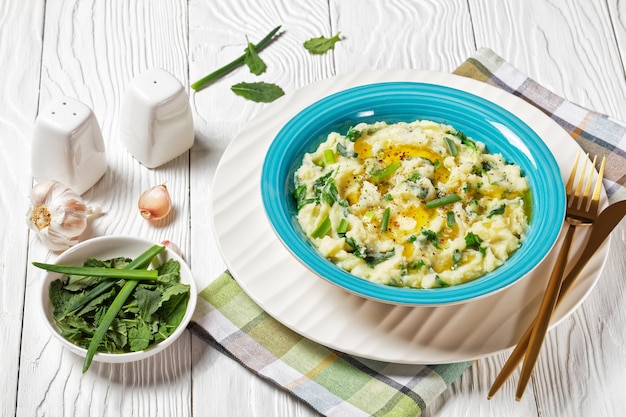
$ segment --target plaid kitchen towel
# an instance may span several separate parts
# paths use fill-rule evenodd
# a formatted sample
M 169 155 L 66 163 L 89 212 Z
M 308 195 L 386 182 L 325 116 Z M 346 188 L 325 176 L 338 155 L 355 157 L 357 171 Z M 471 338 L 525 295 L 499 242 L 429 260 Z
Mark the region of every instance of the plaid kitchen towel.
M 199 310 L 190 326 L 190 330 L 232 357 L 256 374 L 275 383 L 307 403 L 320 413 L 327 416 L 377 416 L 400 417 L 419 416 L 426 406 L 439 395 L 470 366 L 470 362 L 442 365 L 402 365 L 362 359 L 338 352 L 311 341 L 290 330 L 272 318 L 253 302 L 228 273 L 224 273 L 199 294 Z
M 301 399 L 325 416 L 371 416 L 408 417 L 419 416 L 423 410 L 470 366 L 470 362 L 441 365 L 403 365 L 366 360 L 335 351 L 308 340 L 280 324 L 254 303 L 228 273 L 224 273 L 201 292 L 195 316 L 189 328 L 193 332 L 239 362 L 255 374 L 272 382 Z M 489 49 L 480 49 L 456 70 L 456 74 L 474 78 L 502 88 L 524 99 L 541 109 L 561 125 L 588 153 L 607 156 L 605 186 L 612 202 L 626 198 L 626 126 L 604 115 L 584 109 L 557 96 L 525 76 Z
M 527 77 L 491 50 L 483 47 L 456 69 L 453 73 L 476 79 L 501 88 L 525 100 L 541 110 L 553 119 L 569 133 L 583 149 L 591 155 L 606 156 L 607 162 L 605 170 L 604 185 L 611 202 L 626 199 L 626 128 L 625 124 L 606 115 L 589 110 L 567 101 L 543 87 L 533 80 Z

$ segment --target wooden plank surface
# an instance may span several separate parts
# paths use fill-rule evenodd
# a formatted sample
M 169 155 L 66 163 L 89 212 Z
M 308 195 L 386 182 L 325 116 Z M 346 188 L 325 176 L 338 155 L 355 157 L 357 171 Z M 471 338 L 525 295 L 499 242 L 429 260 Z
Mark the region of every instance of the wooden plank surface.
M 0 232 L 12 240 L 0 246 L 0 292 L 2 373 L 0 415 L 125 415 L 316 416 L 308 406 L 253 374 L 189 333 L 171 348 L 149 360 L 127 365 L 96 364 L 85 376 L 80 372 L 81 359 L 63 349 L 46 332 L 36 307 L 38 273 L 28 263 L 55 258 L 24 225 L 23 217 L 32 180 L 29 171 L 31 133 L 37 113 L 47 102 L 61 95 L 76 97 L 94 110 L 106 141 L 108 172 L 83 198 L 103 209 L 105 215 L 92 221 L 84 237 L 118 234 L 136 235 L 157 241 L 169 239 L 178 243 L 195 273 L 198 286 L 202 288 L 226 268 L 212 234 L 210 203 L 213 178 L 220 157 L 238 130 L 266 106 L 234 96 L 229 87 L 237 82 L 258 80 L 244 69 L 235 71 L 200 93 L 189 92 L 196 132 L 192 151 L 153 171 L 138 164 L 118 142 L 120 102 L 130 81 L 149 67 L 163 67 L 186 85 L 243 53 L 246 37 L 256 42 L 276 25 L 282 25 L 281 35 L 261 53 L 269 68 L 259 79 L 279 84 L 287 92 L 339 73 L 378 68 L 411 68 L 450 72 L 479 47 L 489 47 L 534 79 L 570 100 L 626 121 L 626 90 L 623 58 L 626 39 L 622 2 L 479 0 L 409 0 L 273 1 L 265 0 L 136 2 L 59 0 L 46 2 L 8 0 L 0 5 L 0 63 L 4 75 L 0 92 L 0 173 L 4 186 L 0 198 L 1 213 Z M 515 378 L 491 401 L 485 400 L 489 386 L 507 357 L 506 353 L 476 361 L 470 370 L 427 410 L 426 416 L 541 416 L 626 415 L 626 404 L 620 398 L 626 375 L 626 298 L 625 271 L 626 225 L 623 221 L 613 238 L 609 260 L 597 288 L 572 316 L 549 333 L 530 387 L 520 404 L 513 400 Z M 168 184 L 177 213 L 156 226 L 137 219 L 136 202 L 142 190 L 160 183 Z M 333 53 L 313 57 L 301 47 L 306 38 L 343 34 Z

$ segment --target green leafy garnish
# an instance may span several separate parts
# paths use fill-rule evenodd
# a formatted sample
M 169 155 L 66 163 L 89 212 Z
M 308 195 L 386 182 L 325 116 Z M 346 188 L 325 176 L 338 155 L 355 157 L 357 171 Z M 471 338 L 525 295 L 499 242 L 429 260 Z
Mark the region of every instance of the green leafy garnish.
M 297 204 L 297 208 L 298 212 L 305 204 L 313 203 L 317 200 L 313 198 L 306 198 L 307 193 L 307 189 L 306 185 L 302 184 L 294 188 L 293 195 Z
M 191 84 L 191 88 L 196 91 L 199 91 L 205 88 L 213 82 L 242 65 L 243 65 L 246 59 L 246 53 L 245 53 L 228 64 L 211 73 L 199 80 Z M 271 31 L 258 43 L 254 47 L 255 53 L 261 51 L 271 40 L 281 27 L 282 26 L 278 26 Z
M 458 154 L 458 150 L 457 150 L 455 142 L 451 139 L 447 137 L 444 137 L 444 140 L 450 154 L 452 156 L 456 157 Z
M 332 49 L 333 49 L 336 42 L 340 41 L 340 33 L 338 33 L 331 38 L 327 38 L 323 36 L 316 38 L 312 38 L 304 42 L 304 46 L 310 53 L 315 54 L 323 54 Z
M 256 46 L 249 41 L 246 36 L 247 43 L 247 47 L 245 49 L 244 57 L 244 62 L 249 68 L 251 73 L 255 75 L 259 75 L 266 71 L 266 65 L 262 59 L 258 55 L 256 50 Z
M 465 237 L 466 247 L 466 248 L 471 249 L 472 249 L 479 251 L 484 257 L 485 253 L 485 249 L 481 246 L 481 244 L 483 240 L 477 235 L 472 232 L 468 232 Z
M 439 238 L 437 233 L 431 230 L 422 227 L 421 232 L 423 236 L 425 236 L 426 240 L 430 242 L 434 247 L 439 248 Z
M 349 158 L 353 158 L 358 156 L 357 152 L 352 151 L 348 151 L 346 147 L 342 144 L 338 142 L 336 148 L 338 153 L 342 156 Z
M 359 130 L 357 130 L 352 127 L 351 126 L 345 136 L 346 139 L 352 142 L 354 142 L 362 136 L 362 132 Z
M 231 89 L 234 93 L 247 99 L 256 102 L 263 102 L 268 103 L 273 101 L 284 95 L 284 92 L 279 85 L 263 82 L 256 82 L 252 83 L 242 82 L 232 86 Z
M 55 321 L 63 337 L 76 345 L 88 349 L 83 368 L 83 373 L 88 370 L 95 354 L 99 352 L 122 353 L 146 349 L 171 335 L 183 318 L 189 298 L 190 286 L 180 283 L 180 264 L 171 258 L 153 271 L 157 275 L 157 279 L 140 280 L 136 279 L 102 279 L 94 280 L 83 286 L 88 280 L 81 280 L 78 275 L 66 275 L 50 284 L 49 295 Z M 84 263 L 85 268 L 75 267 L 74 272 L 90 272 L 89 268 L 105 268 L 109 264 L 110 275 L 135 273 L 134 271 L 145 271 L 157 254 L 164 250 L 165 246 L 155 245 L 133 260 L 121 258 L 110 260 L 87 259 Z
M 487 216 L 488 219 L 496 215 L 500 215 L 504 214 L 506 206 L 507 205 L 503 204 L 497 208 L 490 211 Z

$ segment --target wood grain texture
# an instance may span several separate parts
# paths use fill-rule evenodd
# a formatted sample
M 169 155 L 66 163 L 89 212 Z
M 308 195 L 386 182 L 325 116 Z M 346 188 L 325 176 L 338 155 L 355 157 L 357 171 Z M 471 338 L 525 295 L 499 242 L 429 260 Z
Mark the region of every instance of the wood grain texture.
M 479 47 L 490 47 L 522 71 L 567 99 L 626 121 L 624 63 L 626 35 L 623 2 L 516 0 L 389 0 L 312 0 L 167 1 L 63 0 L 48 2 L 10 1 L 0 2 L 0 64 L 4 75 L 0 97 L 0 173 L 2 180 L 0 232 L 12 240 L 0 247 L 0 351 L 2 355 L 0 416 L 18 415 L 291 416 L 300 417 L 317 415 L 310 407 L 260 378 L 198 338 L 186 333 L 173 347 L 150 359 L 127 365 L 95 364 L 87 374 L 81 374 L 82 359 L 66 351 L 43 329 L 36 302 L 40 273 L 30 266 L 31 261 L 51 261 L 55 258 L 24 225 L 22 218 L 30 185 L 30 136 L 38 109 L 61 94 L 75 97 L 91 107 L 99 121 L 107 148 L 108 171 L 99 183 L 83 196 L 91 204 L 100 206 L 106 214 L 92 221 L 83 238 L 116 234 L 135 235 L 159 241 L 167 238 L 180 245 L 201 289 L 225 269 L 211 225 L 211 189 L 219 159 L 240 128 L 268 105 L 246 101 L 230 92 L 230 86 L 241 81 L 264 81 L 278 84 L 287 92 L 337 74 L 368 69 L 409 68 L 450 72 Z M 609 259 L 598 285 L 579 310 L 549 333 L 531 383 L 521 403 L 513 402 L 517 373 L 494 399 L 486 401 L 486 394 L 509 352 L 479 360 L 426 411 L 424 416 L 626 416 L 622 395 L 626 368 L 626 287 L 625 280 L 626 222 L 622 222 L 614 236 Z M 195 142 L 191 151 L 152 171 L 142 166 L 118 143 L 120 100 L 132 79 L 150 66 L 167 69 L 185 86 L 242 54 L 247 36 L 255 42 L 280 23 L 282 32 L 261 54 L 269 69 L 258 78 L 242 67 L 198 93 L 189 91 L 195 126 Z M 138 218 L 136 203 L 142 190 L 163 182 L 171 192 L 175 211 L 168 219 L 153 225 Z M 301 44 L 310 38 L 339 32 L 343 37 L 331 53 L 313 56 Z
M 105 141 L 108 169 L 103 178 L 83 196 L 89 204 L 100 206 L 105 214 L 92 221 L 83 238 L 105 235 L 136 235 L 159 242 L 168 238 L 188 250 L 189 244 L 188 153 L 158 168 L 150 170 L 140 165 L 119 143 L 118 132 L 119 105 L 126 87 L 135 76 L 150 67 L 157 66 L 168 70 L 186 86 L 187 82 L 187 9 L 185 1 L 171 2 L 158 6 L 153 2 L 137 2 L 128 8 L 120 7 L 114 2 L 49 2 L 46 8 L 43 52 L 41 56 L 41 79 L 40 108 L 55 97 L 68 96 L 79 99 L 91 108 L 98 119 Z M 81 359 L 61 349 L 43 327 L 37 308 L 38 284 L 42 274 L 29 267 L 24 315 L 24 336 L 22 342 L 18 415 L 30 416 L 45 412 L 55 415 L 131 415 L 137 413 L 155 415 L 190 415 L 191 382 L 190 335 L 186 334 L 170 349 L 148 360 L 128 365 L 97 364 L 84 376 L 81 372 Z M 138 218 L 137 200 L 143 190 L 161 183 L 168 185 L 174 207 L 173 214 L 155 225 Z M 41 245 L 32 243 L 28 260 L 51 260 L 55 257 Z
M 24 303 L 24 296 L 26 289 L 26 263 L 28 251 L 29 237 L 24 218 L 28 205 L 28 197 L 31 184 L 30 171 L 30 136 L 38 105 L 39 71 L 42 43 L 43 5 L 36 1 L 19 2 L 1 2 L 0 7 L 0 66 L 3 78 L 0 94 L 0 177 L 2 181 L 2 190 L 0 194 L 0 235 L 4 237 L 0 247 L 0 335 L 0 374 L 4 376 L 0 380 L 0 415 L 5 416 L 15 415 L 18 391 L 17 383 L 20 361 L 20 352 Z

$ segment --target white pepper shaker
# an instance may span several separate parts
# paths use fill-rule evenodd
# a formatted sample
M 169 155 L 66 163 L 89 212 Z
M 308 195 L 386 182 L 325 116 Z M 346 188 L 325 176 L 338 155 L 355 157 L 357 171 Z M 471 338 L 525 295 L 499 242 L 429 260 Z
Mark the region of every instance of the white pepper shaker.
M 193 146 L 194 138 L 194 129 L 192 115 L 188 97 L 181 83 L 171 74 L 162 68 L 152 68 L 140 74 L 133 79 L 124 95 L 120 111 L 120 141 L 135 159 L 148 168 L 155 168 L 177 157 Z
M 34 128 L 31 155 L 31 169 L 33 177 L 37 180 L 55 180 L 65 185 L 78 194 L 82 194 L 94 185 L 106 173 L 107 165 L 104 141 L 98 122 L 91 108 L 77 99 L 69 97 L 60 97 L 49 102 L 37 117 Z

